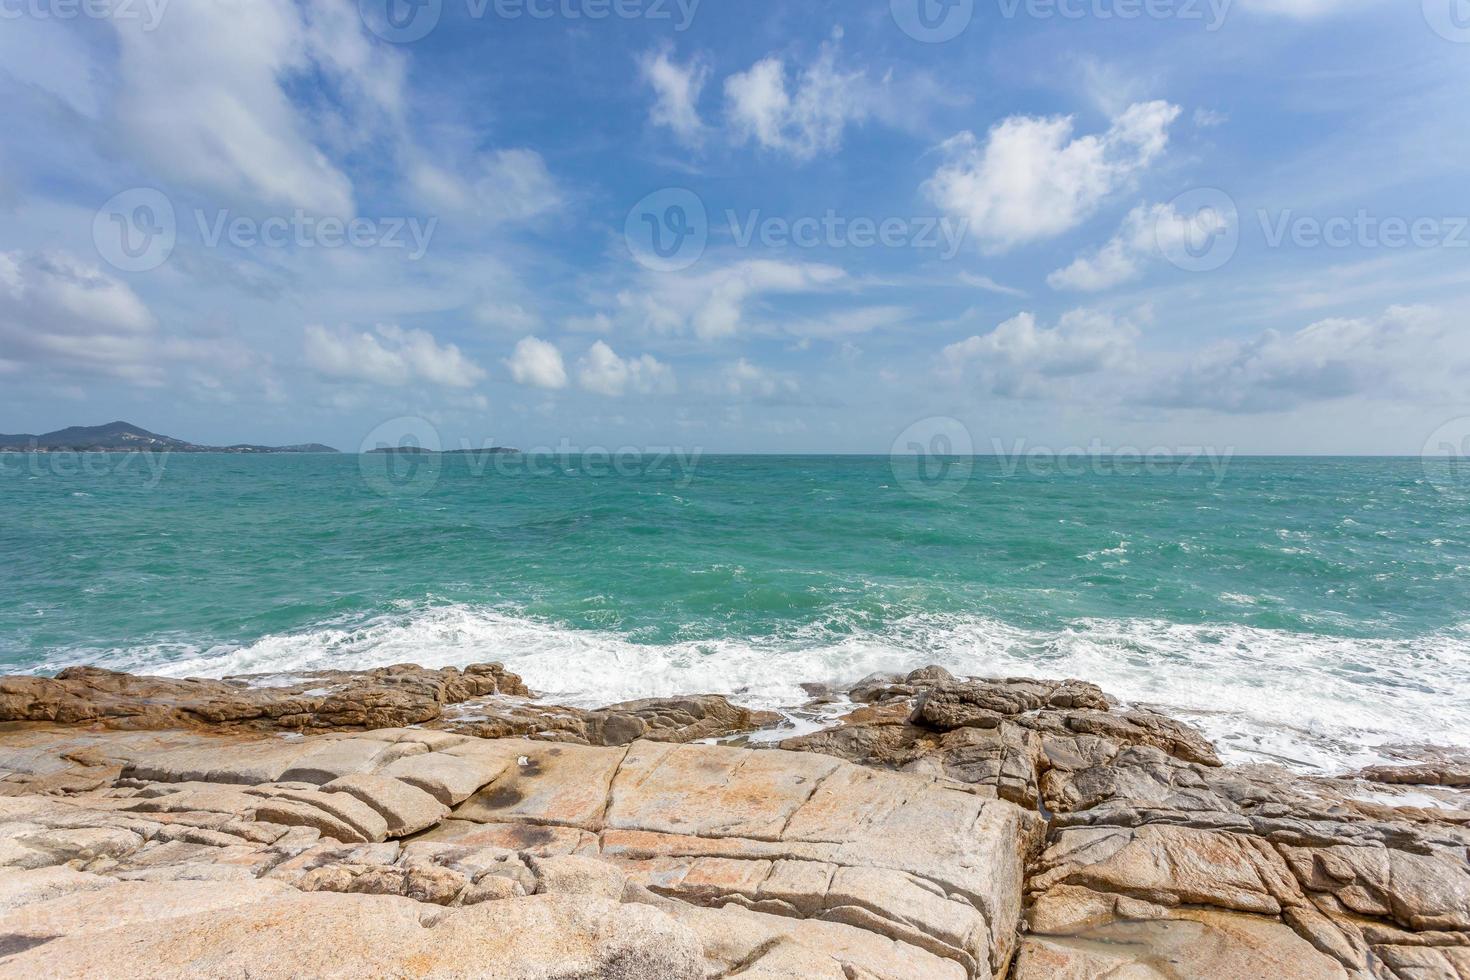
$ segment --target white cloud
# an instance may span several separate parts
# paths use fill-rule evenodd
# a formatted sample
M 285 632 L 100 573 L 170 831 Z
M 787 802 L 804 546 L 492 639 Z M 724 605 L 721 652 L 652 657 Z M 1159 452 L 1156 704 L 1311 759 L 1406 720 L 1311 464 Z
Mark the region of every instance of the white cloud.
M 961 272 L 958 278 L 963 284 L 997 294 L 1019 297 L 1026 296 L 1025 291 L 996 282 L 992 277 L 966 272 Z
M 156 319 L 130 286 L 65 252 L 13 252 L 0 252 L 0 349 L 10 364 L 29 363 L 65 373 L 107 374 L 142 384 L 160 384 L 164 376 L 160 361 L 171 354 L 155 334 Z
M 722 377 L 724 390 L 732 397 L 764 401 L 778 400 L 783 396 L 792 397 L 800 390 L 797 382 L 788 376 L 776 373 L 741 358 L 723 368 Z
M 511 372 L 513 378 L 517 383 L 555 390 L 566 387 L 567 377 L 561 353 L 554 345 L 533 336 L 527 336 L 518 342 L 511 356 L 504 362 Z
M 1161 258 L 1166 248 L 1173 254 L 1184 254 L 1182 248 L 1190 242 L 1210 241 L 1214 235 L 1225 231 L 1231 219 L 1212 208 L 1203 208 L 1190 217 L 1178 214 L 1170 204 L 1140 205 L 1127 215 L 1117 234 L 1102 247 L 1078 256 L 1069 266 L 1051 273 L 1047 279 L 1048 285 L 1057 290 L 1099 291 L 1139 278 L 1146 260 Z
M 646 354 L 636 358 L 621 359 L 604 341 L 595 341 L 578 363 L 578 382 L 583 389 L 617 398 L 630 390 L 640 393 L 673 391 L 675 385 L 673 373 L 669 366 Z
M 941 356 L 944 373 L 955 380 L 977 381 L 983 389 L 1008 397 L 1027 398 L 1056 394 L 1071 379 L 1125 367 L 1133 358 L 1138 331 L 1130 322 L 1097 311 L 1078 309 L 1065 313 L 1053 328 L 1039 325 L 1033 313 L 1024 312 L 1002 323 L 986 335 L 976 335 L 944 347 Z
M 831 339 L 843 336 L 869 333 L 877 330 L 899 326 L 912 315 L 912 311 L 902 306 L 883 305 L 837 310 L 812 317 L 793 319 L 782 323 L 782 330 L 790 335 L 806 338 Z
M 842 270 L 829 265 L 758 259 L 741 261 L 707 272 L 691 271 L 679 274 L 652 273 L 645 278 L 646 288 L 643 292 L 624 291 L 618 296 L 625 312 L 640 325 L 664 333 L 691 332 L 702 340 L 719 340 L 737 335 L 750 327 L 746 306 L 766 294 L 808 293 L 832 288 L 846 277 Z
M 1201 107 L 1194 110 L 1193 117 L 1193 122 L 1196 127 L 1202 129 L 1211 128 L 1223 125 L 1230 120 L 1227 113 Z
M 585 316 L 569 316 L 563 320 L 563 328 L 570 332 L 605 334 L 614 330 L 616 326 L 612 318 L 607 313 L 599 312 L 594 314 Z
M 440 345 L 430 333 L 420 330 L 404 330 L 394 324 L 378 325 L 373 332 L 334 331 L 315 324 L 306 328 L 305 351 L 306 362 L 321 374 L 330 377 L 371 382 L 384 385 L 400 386 L 419 381 L 459 388 L 472 387 L 486 375 L 483 369 L 469 359 L 453 344 Z
M 866 120 L 873 112 L 876 97 L 863 72 L 843 72 L 836 67 L 837 47 L 835 40 L 824 44 L 815 62 L 797 72 L 789 92 L 786 68 L 780 57 L 769 57 L 758 62 L 746 72 L 730 75 L 725 81 L 726 118 L 738 143 L 753 140 L 763 148 L 784 152 L 800 162 L 840 148 L 846 125 Z
M 1285 411 L 1313 403 L 1352 399 L 1409 404 L 1453 403 L 1462 393 L 1464 377 L 1470 374 L 1470 338 L 1459 328 L 1460 318 L 1450 311 L 1424 306 L 1395 306 L 1378 316 L 1324 319 L 1289 334 L 1270 329 L 1249 337 L 1222 341 L 1195 352 L 1149 353 L 1138 348 L 1139 331 L 1130 320 L 1088 308 L 1065 313 L 1053 328 L 1039 324 L 1033 314 L 1023 312 L 984 335 L 973 336 L 943 348 L 940 358 L 942 376 L 1006 397 L 1037 398 L 1200 410 L 1237 414 Z
M 165 334 L 145 302 L 125 283 L 96 266 L 63 251 L 31 252 L 0 252 L 0 359 L 10 371 L 23 364 L 39 369 L 43 377 L 62 375 L 108 376 L 141 386 L 156 387 L 184 378 L 179 386 L 201 394 L 201 379 L 217 371 L 231 384 L 247 387 L 275 384 L 268 359 L 226 334 L 204 332 L 182 336 Z M 213 385 L 223 390 L 225 381 Z
M 477 321 L 493 328 L 516 332 L 534 330 L 541 324 L 541 318 L 535 311 L 529 310 L 520 304 L 509 302 L 486 301 L 475 306 L 473 314 Z
M 562 192 L 539 153 L 526 148 L 511 148 L 477 155 L 463 166 L 463 173 L 422 159 L 412 168 L 410 179 L 417 192 L 433 206 L 452 213 L 470 215 L 487 222 L 515 222 L 526 221 L 560 209 L 566 203 Z
M 401 78 L 401 62 L 393 53 L 366 45 L 359 24 L 351 24 L 330 4 L 299 7 L 288 0 L 255 0 L 245 17 L 238 8 L 212 3 L 174 3 L 153 30 L 143 18 L 111 18 L 119 41 L 117 118 L 135 150 L 159 172 L 199 188 L 273 207 L 301 207 L 316 213 L 349 216 L 355 212 L 351 182 L 312 138 L 321 120 L 311 120 L 294 105 L 285 88 L 292 78 L 318 72 L 343 84 L 341 105 L 351 96 L 390 112 L 396 110 L 395 80 Z
M 945 160 L 923 187 L 929 199 L 951 216 L 968 221 L 970 232 L 994 252 L 1064 233 L 1088 218 L 1108 195 L 1127 186 L 1165 150 L 1169 128 L 1181 110 L 1163 100 L 1134 104 L 1113 120 L 1104 134 L 1073 137 L 1073 118 L 1012 116 L 992 127 L 983 145 L 971 132 L 962 132 L 940 146 Z
M 698 102 L 709 75 L 709 67 L 696 59 L 682 66 L 672 61 L 667 50 L 656 54 L 651 52 L 644 55 L 639 62 L 641 77 L 654 89 L 656 101 L 649 114 L 652 124 L 669 128 L 684 145 L 697 146 L 703 141 L 705 127 L 698 113 Z
M 1189 358 L 1181 367 L 1162 375 L 1140 400 L 1178 407 L 1201 407 L 1233 412 L 1254 412 L 1287 409 L 1303 403 L 1355 396 L 1420 400 L 1453 397 L 1463 390 L 1463 379 L 1470 370 L 1470 344 L 1456 318 L 1432 308 L 1396 306 L 1375 317 L 1326 319 L 1286 335 L 1272 329 L 1250 338 L 1219 343 Z

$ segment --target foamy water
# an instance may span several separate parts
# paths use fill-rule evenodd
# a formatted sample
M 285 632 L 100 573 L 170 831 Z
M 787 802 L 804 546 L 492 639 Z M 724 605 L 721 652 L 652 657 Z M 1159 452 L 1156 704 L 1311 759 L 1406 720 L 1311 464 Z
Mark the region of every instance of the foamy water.
M 719 692 L 755 708 L 788 709 L 805 703 L 804 681 L 846 685 L 876 671 L 903 672 L 933 663 L 964 675 L 1074 677 L 1093 681 L 1126 702 L 1158 706 L 1202 728 L 1228 758 L 1279 761 L 1302 769 L 1336 772 L 1391 760 L 1385 746 L 1470 745 L 1470 698 L 1463 671 L 1470 653 L 1470 630 L 1463 628 L 1417 641 L 1364 640 L 1232 626 L 1190 626 L 1143 620 L 1081 620 L 1056 633 L 1022 629 L 992 619 L 949 616 L 908 617 L 879 633 L 860 632 L 836 642 L 811 642 L 800 635 L 651 644 L 633 642 L 614 631 L 575 629 L 503 611 L 453 604 L 406 609 L 354 623 L 338 622 L 295 633 L 268 636 L 249 644 L 198 649 L 185 644 L 92 652 L 102 665 L 169 676 L 292 675 L 320 669 L 361 669 L 409 662 L 435 668 L 496 660 L 522 676 L 534 690 L 559 703 L 588 708 L 640 697 Z

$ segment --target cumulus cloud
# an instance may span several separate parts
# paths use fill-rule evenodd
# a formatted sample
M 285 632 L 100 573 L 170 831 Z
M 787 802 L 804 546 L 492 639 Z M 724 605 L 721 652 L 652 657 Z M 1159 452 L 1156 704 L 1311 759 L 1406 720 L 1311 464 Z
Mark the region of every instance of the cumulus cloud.
M 728 76 L 724 86 L 727 120 L 738 143 L 753 141 L 763 148 L 784 153 L 801 162 L 840 148 L 846 125 L 865 121 L 874 111 L 872 87 L 863 71 L 844 72 L 837 67 L 837 44 L 835 40 L 824 44 L 815 62 L 796 71 L 788 84 L 788 73 L 783 60 L 775 56 L 762 59 L 745 72 Z
M 1077 309 L 1064 314 L 1053 327 L 1040 324 L 1032 313 L 1022 313 L 988 332 L 946 346 L 940 354 L 942 376 L 1004 397 L 1069 399 L 1240 414 L 1290 410 L 1307 404 L 1352 398 L 1391 402 L 1453 401 L 1459 394 L 1470 365 L 1470 340 L 1458 327 L 1458 317 L 1442 309 L 1419 306 L 1395 306 L 1377 316 L 1323 319 L 1293 332 L 1267 330 L 1251 336 L 1223 341 L 1193 352 L 1148 353 L 1138 348 L 1139 331 L 1129 319 L 1095 310 Z
M 0 252 L 0 348 L 9 364 L 31 364 L 66 373 L 106 374 L 143 384 L 159 384 L 164 377 L 159 362 L 169 354 L 155 334 L 156 320 L 141 298 L 126 284 L 67 252 Z
M 422 330 L 404 330 L 396 325 L 384 324 L 369 332 L 334 330 L 315 325 L 306 327 L 305 348 L 306 362 L 323 376 L 394 386 L 400 386 L 419 381 L 459 388 L 471 387 L 484 378 L 485 372 L 453 344 L 440 345 L 432 335 Z
M 1196 407 L 1243 413 L 1289 409 L 1305 403 L 1356 396 L 1390 399 L 1406 397 L 1444 397 L 1460 388 L 1470 365 L 1470 345 L 1451 317 L 1433 308 L 1396 306 L 1375 317 L 1323 319 L 1291 334 L 1270 330 L 1250 338 L 1219 343 L 1189 358 L 1182 367 L 1161 377 L 1141 395 L 1144 401 L 1178 407 Z
M 709 67 L 696 59 L 681 65 L 672 60 L 668 50 L 645 54 L 639 61 L 640 75 L 655 92 L 655 102 L 649 114 L 652 124 L 669 128 L 682 143 L 689 146 L 699 146 L 705 134 L 705 127 L 698 113 L 699 98 L 709 76 Z
M 981 388 L 1003 396 L 1021 398 L 1042 397 L 1062 391 L 1072 379 L 1126 367 L 1133 360 L 1138 331 L 1129 321 L 1096 311 L 1081 309 L 1065 312 L 1054 327 L 1039 325 L 1033 313 L 1024 312 L 1000 324 L 990 333 L 973 336 L 945 347 L 940 354 L 944 373 L 953 379 L 977 382 Z
M 621 359 L 605 341 L 597 340 L 577 364 L 579 385 L 585 390 L 617 398 L 630 390 L 638 393 L 669 392 L 675 388 L 674 376 L 670 367 L 647 354 L 634 358 Z
M 1047 279 L 1048 285 L 1057 290 L 1100 291 L 1141 277 L 1146 261 L 1162 258 L 1166 249 L 1172 254 L 1186 254 L 1185 248 L 1192 243 L 1208 242 L 1231 227 L 1234 218 L 1211 208 L 1202 208 L 1193 215 L 1181 215 L 1169 204 L 1140 205 L 1129 213 L 1115 236 L 1100 248 L 1080 255 L 1067 267 L 1052 272 Z
M 767 294 L 809 293 L 832 288 L 846 278 L 842 269 L 823 264 L 756 259 L 736 262 L 710 271 L 649 275 L 644 291 L 623 291 L 618 297 L 624 312 L 639 325 L 665 333 L 689 332 L 704 340 L 718 340 L 738 335 L 750 327 L 747 306 Z
M 567 375 L 561 353 L 554 345 L 533 336 L 527 336 L 518 342 L 509 358 L 504 362 L 509 369 L 514 380 L 520 384 L 555 390 L 564 388 L 567 383 Z
M 1163 101 L 1136 103 L 1117 116 L 1105 133 L 1075 137 L 1073 118 L 1012 116 L 993 126 L 983 143 L 971 132 L 962 132 L 940 146 L 944 161 L 923 187 L 928 198 L 946 213 L 969 222 L 970 232 L 993 252 L 1066 233 L 1094 213 L 1105 197 L 1128 185 L 1162 153 L 1167 145 L 1169 128 L 1180 113 L 1179 107 Z

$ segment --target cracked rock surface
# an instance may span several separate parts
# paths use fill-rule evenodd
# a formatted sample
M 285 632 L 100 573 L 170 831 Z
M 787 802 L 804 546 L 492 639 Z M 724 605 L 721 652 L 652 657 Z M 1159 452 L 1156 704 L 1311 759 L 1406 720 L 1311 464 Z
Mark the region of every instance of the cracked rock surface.
M 1044 848 L 1028 866 L 1020 944 L 1010 975 L 1022 980 L 1062 977 L 1332 977 L 1470 980 L 1470 783 L 1463 755 L 1434 765 L 1372 768 L 1351 779 L 1302 777 L 1276 765 L 1223 766 L 1211 745 L 1190 727 L 1151 710 L 1121 707 L 1094 685 L 1075 680 L 957 679 L 934 667 L 901 676 L 869 678 L 849 693 L 858 706 L 839 726 L 781 743 L 786 748 L 828 753 L 868 765 L 942 776 L 974 786 L 982 794 L 1028 806 L 1047 817 Z M 1392 790 L 1416 790 L 1398 806 Z

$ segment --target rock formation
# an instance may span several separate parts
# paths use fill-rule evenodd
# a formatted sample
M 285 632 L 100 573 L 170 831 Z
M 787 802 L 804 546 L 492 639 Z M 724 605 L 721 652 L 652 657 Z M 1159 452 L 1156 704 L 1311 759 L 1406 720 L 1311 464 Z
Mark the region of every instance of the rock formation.
M 1366 771 L 1351 779 L 1307 778 L 1270 766 L 1225 766 L 1198 732 L 1153 710 L 1124 706 L 1081 680 L 958 679 L 937 668 L 865 681 L 844 694 L 853 707 L 837 726 L 766 748 L 720 744 L 774 720 L 712 696 L 631 702 L 592 712 L 541 704 L 499 665 L 453 671 L 402 667 L 285 680 L 171 681 L 76 668 L 56 677 L 0 681 L 0 976 L 418 976 L 707 978 L 1242 977 L 1470 978 L 1470 833 L 1464 760 Z

